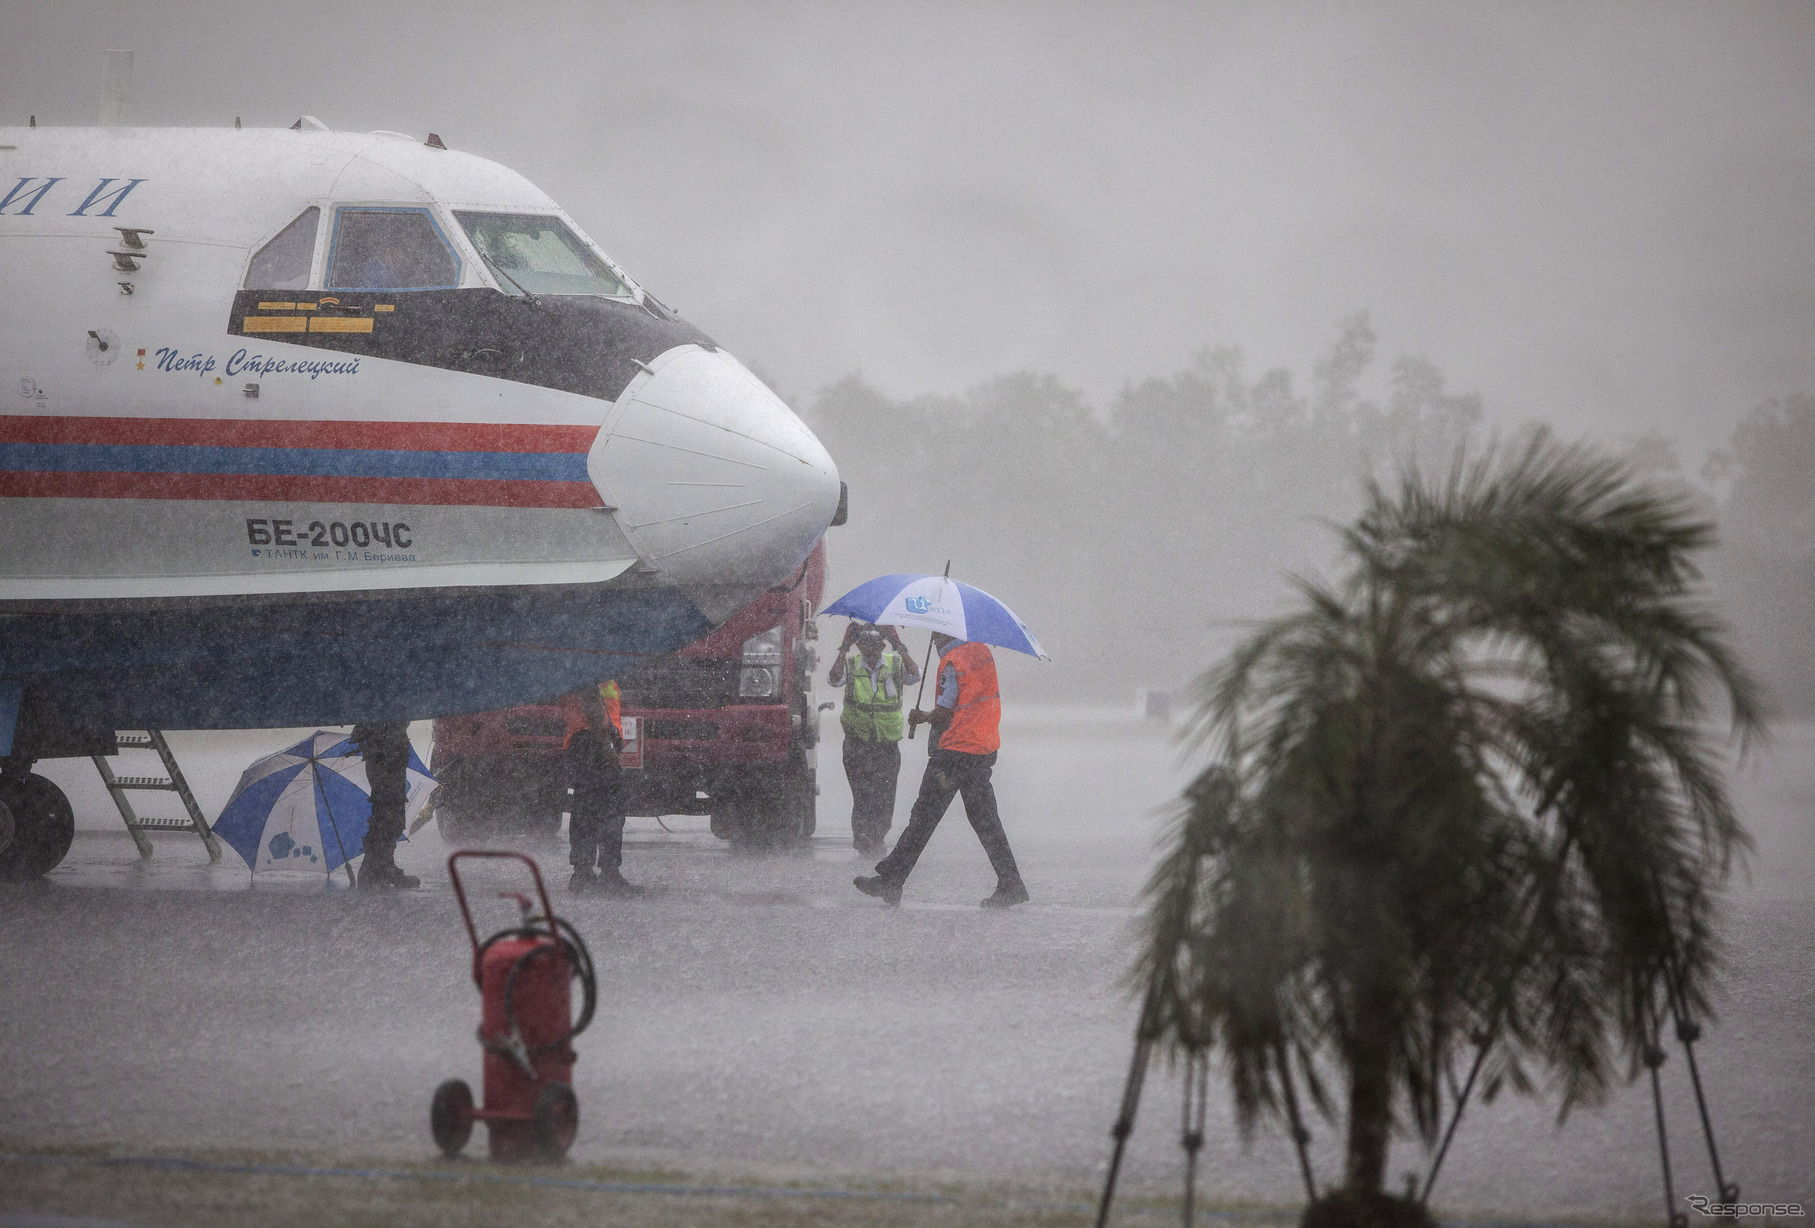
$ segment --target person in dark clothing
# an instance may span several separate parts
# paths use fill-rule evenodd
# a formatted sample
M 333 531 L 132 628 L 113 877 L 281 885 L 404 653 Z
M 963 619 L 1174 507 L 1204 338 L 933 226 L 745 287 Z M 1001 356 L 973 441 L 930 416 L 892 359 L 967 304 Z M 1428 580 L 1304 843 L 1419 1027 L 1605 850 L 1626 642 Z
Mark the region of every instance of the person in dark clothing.
M 993 657 L 986 645 L 934 632 L 933 643 L 940 655 L 936 706 L 930 713 L 916 709 L 907 716 L 910 726 L 927 723 L 934 731 L 925 772 L 908 824 L 891 853 L 875 866 L 875 876 L 859 876 L 853 883 L 861 891 L 893 905 L 900 902 L 903 885 L 955 796 L 962 794 L 966 815 L 998 876 L 997 890 L 982 901 L 983 908 L 1007 908 L 1027 901 L 1029 896 L 999 817 L 991 778 L 999 747 L 1000 698 Z
M 353 727 L 351 738 L 364 761 L 371 800 L 371 814 L 363 844 L 364 859 L 356 879 L 360 889 L 417 888 L 421 880 L 400 870 L 395 861 L 395 847 L 404 834 L 410 747 L 407 721 L 362 723 Z
M 621 697 L 617 683 L 613 680 L 562 697 L 561 704 L 568 726 L 565 765 L 573 792 L 569 825 L 570 861 L 574 868 L 570 891 L 595 891 L 624 898 L 642 894 L 642 888 L 625 880 L 621 872 L 623 833 L 626 817 L 622 778 L 618 755 L 623 746 L 621 727 Z

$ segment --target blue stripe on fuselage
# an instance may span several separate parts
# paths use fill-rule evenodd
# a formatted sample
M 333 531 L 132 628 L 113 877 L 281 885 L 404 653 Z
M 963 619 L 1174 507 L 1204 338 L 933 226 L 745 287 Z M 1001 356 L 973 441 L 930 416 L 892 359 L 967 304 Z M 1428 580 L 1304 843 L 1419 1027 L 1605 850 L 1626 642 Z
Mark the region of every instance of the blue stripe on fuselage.
M 0 469 L 18 472 L 97 472 L 229 474 L 510 480 L 587 482 L 586 455 L 581 453 L 468 452 L 361 449 L 324 449 L 148 445 L 0 443 Z

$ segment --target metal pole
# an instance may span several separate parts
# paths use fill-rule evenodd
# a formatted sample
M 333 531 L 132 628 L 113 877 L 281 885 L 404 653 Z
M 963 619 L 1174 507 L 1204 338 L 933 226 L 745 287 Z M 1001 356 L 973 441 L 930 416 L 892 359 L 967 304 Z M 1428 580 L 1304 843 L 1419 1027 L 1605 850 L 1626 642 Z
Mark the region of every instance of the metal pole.
M 1434 1158 L 1419 1198 L 1419 1206 L 1426 1206 L 1439 1172 L 1459 1123 L 1491 1043 L 1490 1038 L 1480 1044 L 1468 1075 L 1460 1091 L 1455 1093 L 1456 1099 L 1455 1109 L 1438 1151 Z M 1453 1074 L 1450 1084 L 1453 1090 Z
M 1282 1083 L 1286 1100 L 1289 1123 L 1301 1170 L 1301 1174 L 1307 1193 L 1308 1202 L 1316 1202 L 1317 1196 L 1314 1174 L 1309 1159 L 1307 1147 L 1310 1135 L 1301 1118 L 1294 1083 L 1290 1072 L 1288 1052 L 1283 1042 L 1278 1047 L 1278 1058 Z
M 1185 1070 L 1182 1112 L 1182 1145 L 1186 1155 L 1185 1189 L 1183 1203 L 1183 1228 L 1194 1228 L 1195 1214 L 1195 1196 L 1198 1155 L 1203 1145 L 1206 1108 L 1208 1059 L 1206 1053 L 1196 1052 L 1188 1057 Z
M 1660 1160 L 1666 1207 L 1667 1223 L 1675 1228 L 1687 1223 L 1686 1214 L 1678 1212 L 1676 1208 L 1659 1071 L 1666 1055 L 1659 1044 L 1659 1021 L 1654 1002 L 1648 993 L 1645 1008 L 1651 1019 L 1651 1030 L 1643 1057 L 1649 1072 L 1654 1098 L 1655 1121 L 1660 1153 Z
M 1668 996 L 1677 1035 L 1683 1046 L 1715 1181 L 1723 1204 L 1738 1201 L 1739 1189 L 1737 1183 L 1729 1185 L 1724 1176 L 1694 1048 L 1694 1042 L 1701 1038 L 1700 1026 L 1690 1017 L 1688 1003 L 1677 964 L 1673 958 L 1667 961 L 1665 971 Z
M 1120 1110 L 1111 1131 L 1114 1147 L 1095 1223 L 1096 1228 L 1106 1228 L 1127 1140 L 1132 1132 L 1150 1056 L 1151 1040 L 1137 1036 Z

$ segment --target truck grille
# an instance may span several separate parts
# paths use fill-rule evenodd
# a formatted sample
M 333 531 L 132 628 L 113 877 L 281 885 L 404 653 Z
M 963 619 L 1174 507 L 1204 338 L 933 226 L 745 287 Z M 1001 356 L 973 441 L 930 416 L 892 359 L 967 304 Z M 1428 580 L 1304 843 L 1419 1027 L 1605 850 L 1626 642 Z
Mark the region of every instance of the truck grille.
M 718 736 L 718 726 L 715 722 L 660 719 L 649 719 L 644 724 L 644 736 L 649 740 L 715 740 Z
M 715 708 L 736 702 L 739 665 L 737 661 L 668 658 L 638 668 L 619 679 L 624 706 L 648 709 L 688 709 Z

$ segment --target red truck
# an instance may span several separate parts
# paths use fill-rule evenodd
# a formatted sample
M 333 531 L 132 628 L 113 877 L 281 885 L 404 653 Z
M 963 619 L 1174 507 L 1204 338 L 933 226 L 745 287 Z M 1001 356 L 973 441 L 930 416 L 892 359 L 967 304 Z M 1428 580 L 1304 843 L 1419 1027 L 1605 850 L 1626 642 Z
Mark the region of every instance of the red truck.
M 768 847 L 803 841 L 815 831 L 816 765 L 820 710 L 815 693 L 817 627 L 812 619 L 823 597 L 826 558 L 823 538 L 791 579 L 762 595 L 712 632 L 668 656 L 652 659 L 619 677 L 624 717 L 637 717 L 643 767 L 624 771 L 629 815 L 710 814 L 713 834 L 741 846 Z M 436 720 L 431 768 L 439 783 L 434 812 L 444 838 L 452 845 L 516 834 L 553 834 L 568 804 L 562 765 L 564 719 L 552 700 L 548 703 Z

